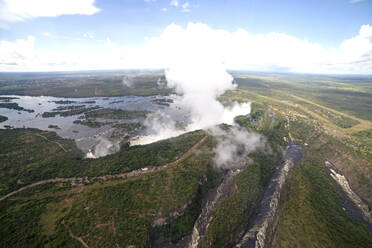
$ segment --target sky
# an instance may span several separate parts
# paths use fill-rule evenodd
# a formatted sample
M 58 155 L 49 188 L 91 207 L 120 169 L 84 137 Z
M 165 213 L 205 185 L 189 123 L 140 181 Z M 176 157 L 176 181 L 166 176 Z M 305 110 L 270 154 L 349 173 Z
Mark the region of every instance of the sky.
M 183 56 L 192 57 L 197 60 L 202 56 L 211 56 L 216 61 L 223 64 L 227 69 L 290 72 L 350 74 L 372 74 L 372 0 L 319 0 L 305 1 L 283 0 L 208 0 L 202 1 L 190 0 L 16 0 L 0 0 L 0 71 L 48 71 L 114 69 L 156 69 L 167 68 L 172 63 L 182 60 Z

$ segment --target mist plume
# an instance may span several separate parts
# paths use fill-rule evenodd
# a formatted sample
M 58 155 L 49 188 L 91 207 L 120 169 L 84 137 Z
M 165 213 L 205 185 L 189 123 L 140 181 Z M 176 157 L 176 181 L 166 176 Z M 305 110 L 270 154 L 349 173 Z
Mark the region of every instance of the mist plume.
M 132 77 L 128 76 L 124 76 L 122 80 L 122 84 L 127 87 L 132 87 L 133 85 L 133 81 Z
M 97 158 L 101 157 L 118 152 L 120 150 L 120 146 L 118 142 L 113 142 L 104 137 L 100 137 L 100 138 L 97 144 L 93 147 L 91 151 L 89 151 L 86 155 L 87 158 Z
M 214 164 L 217 168 L 226 169 L 230 169 L 239 168 L 243 167 L 252 162 L 249 156 L 250 153 L 259 150 L 267 151 L 265 138 L 261 135 L 257 133 L 248 131 L 235 125 L 227 128 L 222 128 L 219 126 L 215 126 L 207 130 L 210 135 L 214 136 L 217 142 L 216 147 L 212 150 L 215 154 L 214 159 Z
M 250 103 L 239 103 L 233 102 L 229 106 L 225 106 L 216 99 L 227 91 L 236 89 L 237 85 L 233 83 L 233 77 L 227 72 L 223 63 L 223 59 L 219 54 L 219 49 L 203 39 L 207 26 L 199 25 L 189 25 L 187 30 L 176 30 L 180 33 L 177 39 L 166 54 L 169 66 L 165 71 L 165 76 L 167 83 L 167 87 L 174 89 L 178 96 L 171 105 L 170 107 L 182 113 L 185 122 L 188 122 L 181 128 L 176 126 L 172 115 L 159 111 L 148 116 L 145 125 L 147 128 L 147 134 L 132 142 L 132 144 L 145 144 L 172 137 L 179 135 L 183 133 L 199 129 L 204 129 L 221 123 L 232 124 L 236 115 L 245 115 L 250 113 Z M 201 37 L 195 40 L 194 37 Z

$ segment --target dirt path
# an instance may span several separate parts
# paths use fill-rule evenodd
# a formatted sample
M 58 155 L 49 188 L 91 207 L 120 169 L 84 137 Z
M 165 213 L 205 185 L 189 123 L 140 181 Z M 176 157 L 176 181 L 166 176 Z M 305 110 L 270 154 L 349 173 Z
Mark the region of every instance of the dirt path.
M 29 133 L 29 134 L 41 137 L 42 138 L 49 142 L 50 142 L 57 144 L 64 152 L 68 152 L 67 151 L 60 143 L 56 141 L 52 141 L 50 140 L 46 137 L 40 134 L 35 134 Z
M 89 248 L 89 247 L 84 241 L 82 238 L 74 235 L 71 230 L 64 222 L 63 220 L 62 223 L 65 226 L 69 233 L 70 237 L 80 242 L 85 248 Z
M 156 171 L 163 170 L 169 167 L 174 166 L 184 160 L 188 157 L 206 140 L 207 136 L 205 136 L 199 141 L 185 153 L 181 157 L 174 161 L 160 166 L 146 167 L 136 170 L 125 173 L 111 175 L 107 175 L 89 178 L 87 177 L 83 177 L 61 178 L 55 178 L 43 180 L 39 181 L 23 187 L 4 196 L 0 198 L 0 202 L 14 195 L 15 194 L 25 190 L 39 185 L 48 183 L 67 182 L 76 182 L 81 183 L 85 182 L 89 183 L 89 180 L 100 179 L 104 180 L 116 178 L 124 178 L 122 179 L 131 178 L 134 176 L 139 176 Z
M 349 128 L 343 128 L 339 127 L 326 118 L 306 107 L 300 104 L 298 104 L 290 100 L 281 100 L 274 97 L 265 96 L 255 92 L 249 92 L 259 98 L 267 99 L 267 100 L 279 103 L 299 109 L 305 112 L 310 115 L 315 119 L 319 120 L 322 124 L 322 126 L 329 130 L 338 130 L 338 131 L 351 133 L 366 130 L 371 128 L 372 122 L 344 113 L 316 103 L 301 97 L 286 93 L 289 96 L 298 100 L 306 102 L 314 106 L 333 113 L 337 115 L 346 117 L 355 120 L 360 123 Z M 242 98 L 247 99 L 247 97 L 243 96 L 236 97 L 236 99 Z
M 367 120 L 361 119 L 357 117 L 338 111 L 334 109 L 329 108 L 323 105 L 321 105 L 309 100 L 298 96 L 293 95 L 289 95 L 292 97 L 297 99 L 308 103 L 318 107 L 342 116 L 355 120 L 359 122 L 360 123 L 350 128 L 347 129 L 349 129 L 356 132 L 356 131 L 360 131 L 364 130 L 369 129 L 371 128 L 372 122 L 371 122 Z

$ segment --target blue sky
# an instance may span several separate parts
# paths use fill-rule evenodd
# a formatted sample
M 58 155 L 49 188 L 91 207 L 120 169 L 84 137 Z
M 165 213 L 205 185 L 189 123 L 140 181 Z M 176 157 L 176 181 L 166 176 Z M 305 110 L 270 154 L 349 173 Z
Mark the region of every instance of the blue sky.
M 40 8 L 37 4 L 42 4 L 43 0 L 0 0 L 0 40 L 4 41 L 13 42 L 32 36 L 35 40 L 33 49 L 44 49 L 61 52 L 90 51 L 101 48 L 103 44 L 107 43 L 107 39 L 120 46 L 138 46 L 145 45 L 148 37 L 159 37 L 171 23 L 185 28 L 189 22 L 206 24 L 213 30 L 221 29 L 230 32 L 235 32 L 238 28 L 243 29 L 250 34 L 267 34 L 271 32 L 283 33 L 299 39 L 321 44 L 325 49 L 332 50 L 337 49 L 344 40 L 357 36 L 362 25 L 372 25 L 372 0 L 317 0 L 305 1 L 283 0 L 240 0 L 212 1 L 180 0 L 176 1 L 166 0 L 80 0 L 84 9 L 87 5 L 94 6 L 95 10 L 88 11 L 80 10 L 81 14 L 64 14 L 57 11 L 54 17 L 42 17 L 49 14 L 29 13 L 20 15 L 22 20 L 8 20 L 4 12 L 7 2 L 34 2 L 35 6 L 30 7 Z M 65 1 L 66 4 L 73 4 L 80 1 Z
M 197 1 L 179 1 L 179 5 L 189 2 L 191 12 L 183 12 L 181 7 L 170 6 L 170 0 L 161 0 L 146 2 L 142 0 L 99 0 L 94 3 L 101 11 L 93 15 L 65 15 L 49 18 L 37 18 L 21 22 L 8 24 L 10 28 L 1 30 L 1 39 L 15 40 L 30 35 L 40 38 L 45 31 L 59 37 L 83 38 L 85 34 L 93 34 L 98 39 L 105 40 L 108 36 L 113 42 L 134 44 L 143 42 L 145 37 L 159 35 L 164 28 L 171 23 L 185 25 L 189 22 L 202 22 L 216 28 L 234 31 L 238 28 L 243 28 L 252 33 L 283 32 L 301 38 L 331 46 L 338 44 L 344 39 L 355 35 L 362 24 L 372 24 L 372 1 L 365 0 L 357 3 L 352 3 L 347 0 L 318 0 L 306 1 L 284 0 L 257 0 Z M 46 39 L 44 45 L 48 47 L 48 43 Z M 160 10 L 166 8 L 166 13 Z

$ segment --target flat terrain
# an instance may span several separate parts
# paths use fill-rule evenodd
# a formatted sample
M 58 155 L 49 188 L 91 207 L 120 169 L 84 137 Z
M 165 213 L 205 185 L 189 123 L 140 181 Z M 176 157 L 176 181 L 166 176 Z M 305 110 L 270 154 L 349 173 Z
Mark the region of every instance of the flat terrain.
M 72 140 L 63 139 L 54 133 L 33 129 L 2 129 L 0 135 L 0 246 L 5 247 L 10 243 L 15 247 L 154 247 L 164 244 L 182 244 L 182 239 L 192 234 L 195 222 L 205 207 L 204 203 L 223 181 L 227 171 L 215 169 L 213 159 L 216 140 L 204 131 L 196 131 L 174 138 L 143 146 L 123 147 L 119 152 L 97 159 L 85 159 Z M 265 191 L 282 158 L 282 153 L 289 141 L 303 144 L 303 157 L 289 174 L 274 221 L 270 224 L 265 247 L 372 247 L 372 236 L 365 224 L 351 215 L 340 190 L 324 163 L 329 161 L 337 172 L 345 176 L 352 190 L 372 209 L 372 79 L 367 77 L 344 77 L 285 74 L 240 74 L 234 74 L 238 88 L 221 96 L 220 100 L 227 103 L 232 100 L 253 102 L 251 115 L 235 117 L 237 125 L 248 131 L 261 133 L 266 139 L 266 149 L 249 154 L 250 160 L 223 195 L 199 247 L 233 247 L 255 218 Z M 100 75 L 20 75 L 0 76 L 0 94 L 46 94 L 74 97 L 98 95 L 102 96 L 136 94 L 166 94 L 171 91 L 158 85 L 157 81 L 163 74 L 136 74 L 138 85 L 133 88 L 121 85 L 124 73 L 107 73 Z M 82 125 L 97 125 L 95 118 L 111 119 L 135 114 L 143 117 L 144 112 L 129 113 L 125 111 L 99 110 L 90 113 L 82 120 L 87 122 Z M 135 125 L 122 128 L 136 129 Z
M 163 73 L 156 73 L 148 72 L 144 73 L 136 72 L 82 72 L 80 73 L 0 73 L 0 95 L 7 95 L 51 96 L 60 97 L 84 97 L 107 96 L 116 96 L 135 95 L 139 96 L 160 95 L 170 94 L 170 90 L 157 84 L 158 80 L 163 77 Z M 123 83 L 123 79 L 128 79 L 130 83 Z

